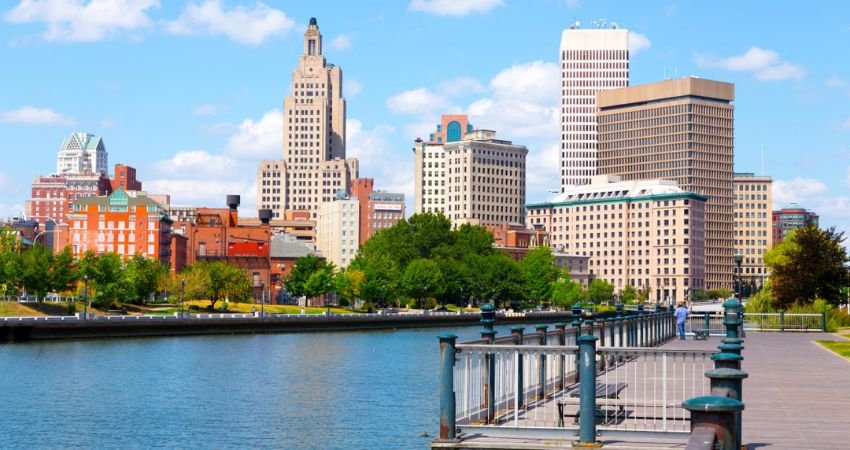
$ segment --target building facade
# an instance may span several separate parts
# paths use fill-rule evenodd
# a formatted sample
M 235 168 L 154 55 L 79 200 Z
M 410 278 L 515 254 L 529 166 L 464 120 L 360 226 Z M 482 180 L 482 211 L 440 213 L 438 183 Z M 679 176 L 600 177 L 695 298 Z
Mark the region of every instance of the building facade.
M 88 251 L 99 253 L 114 252 L 126 258 L 138 254 L 158 261 L 163 264 L 170 264 L 171 240 L 171 222 L 165 209 L 159 204 L 141 193 L 131 196 L 119 189 L 106 196 L 86 197 L 74 201 L 72 210 L 68 215 L 68 233 L 73 254 L 77 257 L 81 257 Z
M 792 203 L 780 210 L 772 212 L 772 229 L 773 245 L 777 244 L 783 240 L 786 235 L 794 229 L 813 224 L 818 227 L 819 219 L 819 215 L 796 204 Z
M 414 186 L 415 191 L 414 208 L 415 213 L 429 212 L 438 213 L 445 213 L 446 191 L 445 153 L 442 148 L 444 144 L 461 140 L 465 134 L 472 132 L 473 128 L 466 115 L 441 115 L 441 124 L 438 124 L 435 132 L 431 133 L 427 141 L 417 138 L 413 146 L 414 158 L 414 171 L 415 175 Z
M 136 177 L 136 169 L 132 167 L 121 164 L 115 164 L 113 171 L 113 176 L 110 182 L 112 191 L 121 189 L 127 192 L 134 191 L 142 191 L 142 183 Z
M 734 191 L 734 253 L 742 255 L 742 263 L 738 275 L 743 278 L 764 281 L 768 274 L 763 259 L 763 255 L 773 244 L 772 219 L 772 178 L 768 176 L 757 176 L 752 173 L 735 173 L 733 181 Z
M 359 248 L 360 224 L 360 202 L 356 199 L 341 194 L 336 200 L 329 202 L 325 202 L 322 206 L 318 221 L 317 248 L 326 259 L 337 267 L 344 268 L 354 259 Z
M 304 48 L 297 67 L 292 72 L 291 94 L 284 98 L 283 107 L 284 132 L 283 137 L 283 159 L 279 161 L 263 161 L 258 171 L 258 209 L 272 209 L 273 217 L 282 218 L 287 210 L 309 211 L 315 220 L 323 203 L 332 200 L 338 191 L 349 192 L 351 180 L 357 178 L 359 169 L 356 159 L 346 159 L 345 151 L 346 133 L 346 103 L 343 96 L 342 72 L 340 67 L 327 63 L 323 54 L 322 37 L 315 18 L 311 18 L 304 36 Z M 267 167 L 278 164 L 277 168 Z
M 509 141 L 496 139 L 496 132 L 488 130 L 478 130 L 466 134 L 462 140 L 445 144 L 442 149 L 445 153 L 446 203 L 445 213 L 455 227 L 465 223 L 487 226 L 497 226 L 504 223 L 525 223 L 526 173 L 526 156 L 528 152 L 526 146 L 516 145 Z
M 560 177 L 561 193 L 569 186 L 587 184 L 592 176 L 596 175 L 597 157 L 596 93 L 603 90 L 629 86 L 629 69 L 628 30 L 614 28 L 580 29 L 575 25 L 563 31 L 560 45 L 561 87 L 560 124 L 561 145 L 560 150 Z
M 707 289 L 729 288 L 732 284 L 734 243 L 733 228 L 733 163 L 734 141 L 734 84 L 688 77 L 620 89 L 601 91 L 597 95 L 598 149 L 598 170 L 600 174 L 620 176 L 624 180 L 659 179 L 676 181 L 683 190 L 708 197 L 705 219 L 705 280 Z
M 623 181 L 617 176 L 596 176 L 591 179 L 591 184 L 571 187 L 551 201 L 527 205 L 529 225 L 548 231 L 551 246 L 558 252 L 579 255 L 588 257 L 588 277 L 603 279 L 612 284 L 618 293 L 628 285 L 638 288 L 650 287 L 652 300 L 665 303 L 688 298 L 693 289 L 705 289 L 705 196 L 682 190 L 675 182 L 664 180 L 647 180 Z
M 56 174 L 107 174 L 108 168 L 108 155 L 101 137 L 89 133 L 79 132 L 75 132 L 64 139 L 57 156 Z

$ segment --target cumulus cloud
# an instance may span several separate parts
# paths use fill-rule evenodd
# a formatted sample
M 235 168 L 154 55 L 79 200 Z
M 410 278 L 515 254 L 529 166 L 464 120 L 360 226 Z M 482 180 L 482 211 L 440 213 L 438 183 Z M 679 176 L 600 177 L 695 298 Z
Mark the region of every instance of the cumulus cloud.
M 330 46 L 336 50 L 341 51 L 351 48 L 352 44 L 351 39 L 348 35 L 344 34 L 340 34 L 330 41 Z
M 372 128 L 366 128 L 358 119 L 350 119 L 346 121 L 347 143 L 347 156 L 358 158 L 360 163 L 360 177 L 374 177 L 377 182 L 377 188 L 388 191 L 404 193 L 408 208 L 412 207 L 414 195 L 414 184 L 410 173 L 413 168 L 413 162 L 409 160 L 409 155 L 397 155 L 389 141 L 394 137 L 396 132 L 393 127 L 386 125 L 379 125 Z M 388 164 L 388 161 L 399 161 L 409 161 L 409 170 L 402 170 L 395 164 Z
M 218 207 L 225 207 L 225 196 L 231 194 L 241 195 L 240 215 L 251 216 L 256 214 L 256 184 L 255 177 L 236 180 L 215 179 L 158 178 L 143 182 L 146 191 L 153 193 L 170 193 L 172 205 L 179 206 Z
M 38 108 L 30 106 L 24 106 L 17 109 L 0 112 L 0 122 L 5 123 L 43 125 L 72 125 L 75 123 L 74 119 L 59 113 L 49 108 Z
M 780 209 L 791 203 L 795 203 L 805 208 L 810 209 L 823 216 L 828 216 L 832 218 L 850 218 L 850 197 L 843 195 L 834 195 L 842 190 L 832 190 L 821 180 L 810 178 L 797 177 L 789 180 L 774 180 L 773 187 L 773 209 Z M 847 182 L 850 183 L 850 168 L 848 168 L 848 175 Z
M 454 16 L 458 17 L 467 15 L 471 13 L 485 13 L 498 6 L 503 4 L 503 0 L 412 0 L 409 5 L 408 10 L 428 13 L 441 16 Z
M 167 160 L 157 162 L 155 165 L 156 173 L 162 175 L 188 176 L 191 177 L 200 175 L 204 178 L 225 176 L 238 168 L 238 164 L 235 159 L 227 155 L 214 155 L 204 151 L 195 150 L 193 151 L 179 151 L 171 158 Z
M 4 20 L 10 23 L 42 23 L 47 27 L 41 36 L 45 41 L 60 42 L 93 42 L 103 40 L 123 31 L 132 31 L 149 27 L 151 23 L 148 13 L 159 6 L 159 0 L 91 0 L 87 2 L 80 0 L 21 0 L 14 8 L 3 15 Z
M 802 79 L 806 73 L 803 67 L 781 60 L 779 53 L 757 47 L 752 47 L 741 55 L 722 58 L 697 54 L 696 59 L 697 66 L 709 68 L 719 68 L 732 71 L 738 71 L 751 72 L 758 79 L 763 81 L 798 80 Z
M 441 110 L 447 107 L 449 104 L 448 100 L 443 96 L 435 93 L 425 88 L 416 89 L 405 91 L 389 98 L 386 103 L 387 107 L 393 112 L 399 114 L 418 114 Z
M 281 110 L 275 109 L 264 114 L 262 118 L 256 121 L 252 119 L 246 119 L 239 124 L 237 132 L 229 139 L 226 149 L 229 154 L 246 157 L 263 158 L 280 158 L 282 154 L 283 124 L 283 114 Z
M 549 62 L 535 61 L 534 62 L 514 65 L 500 72 L 490 81 L 490 85 L 496 97 L 506 99 L 521 100 L 533 103 L 557 105 L 560 98 L 560 72 L 557 64 Z
M 166 24 L 166 30 L 172 34 L 185 35 L 195 35 L 204 34 L 211 35 L 222 34 L 234 41 L 242 44 L 257 45 L 272 37 L 283 34 L 295 28 L 296 23 L 280 10 L 272 8 L 261 2 L 257 2 L 252 6 L 236 6 L 230 9 L 223 8 L 220 0 L 207 0 L 201 3 L 189 3 L 177 19 Z
M 628 46 L 630 54 L 634 54 L 647 49 L 651 48 L 651 42 L 648 37 L 642 34 L 633 31 L 629 31 L 628 40 Z
M 485 91 L 486 89 L 484 85 L 476 79 L 469 77 L 462 76 L 456 78 L 440 82 L 437 87 L 437 91 L 449 96 L 461 96 L 475 94 L 479 94 Z

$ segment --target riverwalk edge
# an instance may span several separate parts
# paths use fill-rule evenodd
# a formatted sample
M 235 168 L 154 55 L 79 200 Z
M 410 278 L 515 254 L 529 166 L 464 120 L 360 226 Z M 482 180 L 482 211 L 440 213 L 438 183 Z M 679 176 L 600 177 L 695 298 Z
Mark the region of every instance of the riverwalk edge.
M 46 340 L 144 337 L 200 335 L 218 335 L 361 330 L 461 326 L 478 325 L 482 315 L 478 313 L 444 314 L 367 314 L 345 315 L 269 315 L 265 317 L 245 315 L 230 317 L 183 318 L 172 316 L 121 316 L 108 319 L 98 318 L 87 320 L 71 316 L 48 318 L 0 318 L 0 342 L 12 342 Z M 572 315 L 567 312 L 537 312 L 517 315 L 498 314 L 498 323 L 502 325 L 550 322 L 571 319 Z

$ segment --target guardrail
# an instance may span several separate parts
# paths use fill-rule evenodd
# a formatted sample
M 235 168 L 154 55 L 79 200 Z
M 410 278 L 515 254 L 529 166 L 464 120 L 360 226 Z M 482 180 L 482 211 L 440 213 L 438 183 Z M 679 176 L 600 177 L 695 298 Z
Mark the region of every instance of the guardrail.
M 692 312 L 686 317 L 685 328 L 685 334 L 691 336 L 695 335 L 695 331 L 700 330 L 708 330 L 708 335 L 713 336 L 725 336 L 726 330 L 725 326 L 723 324 L 723 312 Z
M 781 312 L 777 313 L 744 313 L 744 331 L 796 331 L 803 332 L 814 331 L 812 332 L 826 331 L 826 325 L 825 314 L 791 314 Z

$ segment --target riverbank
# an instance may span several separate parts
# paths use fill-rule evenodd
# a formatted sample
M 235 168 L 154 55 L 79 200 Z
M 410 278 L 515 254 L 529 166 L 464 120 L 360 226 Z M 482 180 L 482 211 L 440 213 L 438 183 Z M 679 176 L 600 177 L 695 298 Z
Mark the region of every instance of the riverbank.
M 0 341 L 11 342 L 46 340 L 115 338 L 231 334 L 249 334 L 389 329 L 461 326 L 474 326 L 480 322 L 480 313 L 429 313 L 425 314 L 360 314 L 338 315 L 269 315 L 263 316 L 248 314 L 191 314 L 164 316 L 103 316 L 84 318 L 80 316 L 8 317 L 0 318 Z M 572 316 L 565 312 L 536 312 L 527 314 L 497 315 L 497 323 L 501 325 L 544 323 L 571 320 Z

